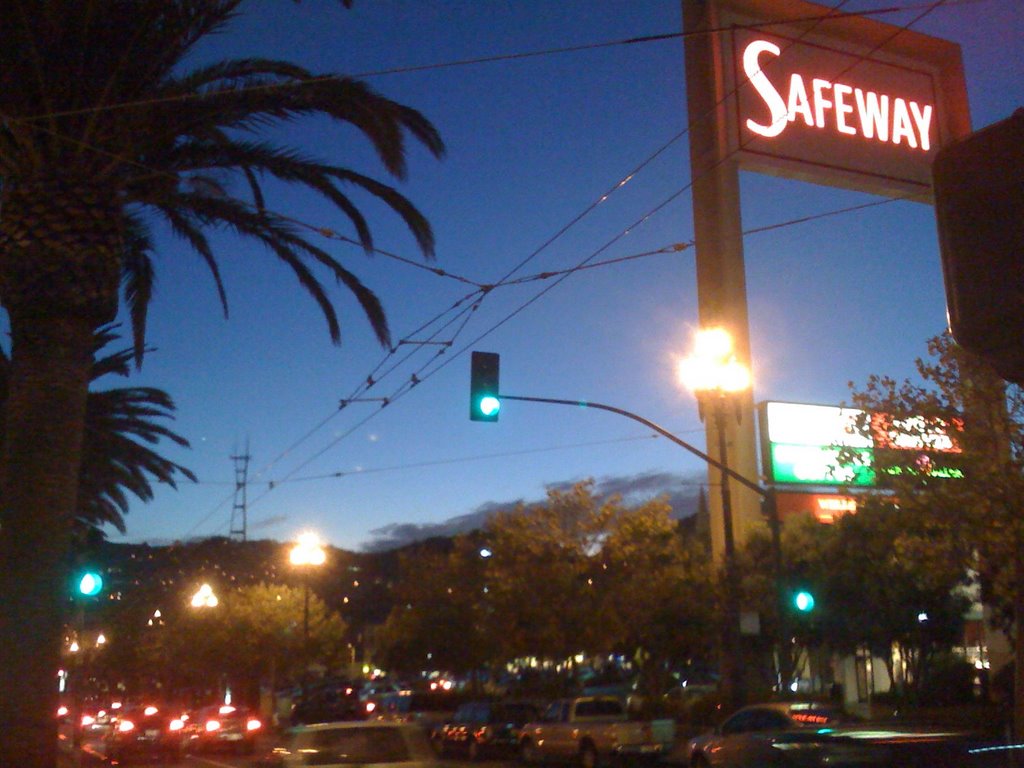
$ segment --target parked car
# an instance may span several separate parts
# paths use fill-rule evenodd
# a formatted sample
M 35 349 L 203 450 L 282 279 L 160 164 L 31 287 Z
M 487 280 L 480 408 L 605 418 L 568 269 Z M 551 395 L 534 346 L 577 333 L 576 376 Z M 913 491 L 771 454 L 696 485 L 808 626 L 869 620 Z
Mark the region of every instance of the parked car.
M 182 712 L 162 705 L 147 705 L 130 708 L 121 708 L 103 739 L 105 755 L 111 764 L 123 764 L 133 761 L 178 761 L 184 752 L 184 730 L 185 720 Z
M 367 715 L 367 704 L 360 699 L 358 689 L 351 684 L 339 683 L 331 683 L 308 689 L 293 705 L 289 720 L 291 725 L 301 725 L 313 723 L 365 719 Z
M 191 715 L 186 730 L 186 749 L 190 752 L 230 751 L 243 754 L 250 754 L 254 752 L 257 738 L 263 727 L 261 720 L 248 708 L 231 705 L 214 705 L 197 710 Z
M 324 768 L 349 768 L 354 765 L 390 766 L 394 768 L 436 768 L 440 765 L 430 746 L 425 731 L 414 724 L 375 721 L 371 722 L 346 722 L 314 724 L 295 728 L 287 745 L 276 753 L 285 768 L 314 765 Z
M 779 702 L 747 706 L 737 711 L 712 732 L 690 740 L 681 759 L 693 768 L 760 768 L 772 766 L 867 768 L 872 767 L 899 768 L 964 768 L 986 765 L 986 761 L 1003 758 L 991 744 L 968 733 L 884 723 L 861 723 L 836 707 L 809 702 Z
M 539 720 L 528 723 L 522 729 L 520 740 L 520 756 L 527 764 L 545 761 L 576 762 L 583 768 L 590 768 L 617 759 L 633 759 L 646 758 L 652 761 L 671 751 L 675 736 L 675 723 L 672 719 L 649 720 L 635 720 L 630 717 L 625 702 L 617 697 L 587 696 L 553 701 Z
M 515 754 L 518 748 L 521 731 L 525 724 L 539 718 L 541 712 L 535 705 L 525 702 L 498 702 L 477 701 L 466 703 L 459 707 L 452 718 L 437 729 L 433 736 L 436 748 L 441 755 L 462 754 L 472 761 L 485 757 Z
M 387 680 L 381 679 L 366 681 L 359 689 L 359 698 L 364 701 L 375 697 L 379 697 L 394 694 L 408 694 L 412 692 L 408 686 Z
M 368 709 L 367 715 L 368 719 L 415 723 L 433 735 L 445 722 L 451 720 L 462 698 L 457 694 L 447 691 L 418 691 L 410 693 L 391 694 L 375 700 L 371 699 L 364 702 Z

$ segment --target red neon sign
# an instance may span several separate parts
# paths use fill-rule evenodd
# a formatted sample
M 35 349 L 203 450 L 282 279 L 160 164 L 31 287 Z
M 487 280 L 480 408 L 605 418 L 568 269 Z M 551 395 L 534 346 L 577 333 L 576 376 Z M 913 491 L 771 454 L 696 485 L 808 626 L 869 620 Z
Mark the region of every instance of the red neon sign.
M 774 83 L 763 68 L 763 61 L 781 56 L 782 48 L 774 42 L 764 39 L 756 39 L 745 46 L 742 53 L 743 72 L 768 111 L 768 117 L 763 123 L 750 117 L 745 120 L 745 129 L 765 138 L 773 138 L 782 134 L 790 124 L 800 120 L 808 127 L 829 130 L 837 134 L 863 138 L 928 152 L 931 147 L 931 128 L 934 109 L 932 104 L 878 92 L 821 77 L 806 77 L 798 72 L 791 72 L 786 85 Z M 785 99 L 780 88 L 786 92 Z

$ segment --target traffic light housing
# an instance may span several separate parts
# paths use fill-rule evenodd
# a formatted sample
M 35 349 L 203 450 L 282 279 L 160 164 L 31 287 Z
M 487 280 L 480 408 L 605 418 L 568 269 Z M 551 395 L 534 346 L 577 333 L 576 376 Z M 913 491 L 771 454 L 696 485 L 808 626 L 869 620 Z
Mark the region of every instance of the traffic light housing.
M 1007 380 L 1024 384 L 1024 109 L 1018 109 L 1011 117 L 980 130 L 940 150 L 934 159 L 933 174 L 936 214 L 950 326 L 953 337 L 964 348 L 986 360 Z
M 474 351 L 471 355 L 470 408 L 470 419 L 474 421 L 494 422 L 498 420 L 500 409 L 499 377 L 500 361 L 499 355 L 495 353 Z

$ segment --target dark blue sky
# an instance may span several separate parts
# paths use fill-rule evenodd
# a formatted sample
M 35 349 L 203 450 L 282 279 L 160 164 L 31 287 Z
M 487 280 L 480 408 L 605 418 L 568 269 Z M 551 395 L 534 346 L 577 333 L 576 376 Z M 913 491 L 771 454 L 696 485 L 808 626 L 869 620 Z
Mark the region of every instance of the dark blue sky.
M 506 393 L 604 402 L 634 411 L 703 446 L 695 400 L 675 380 L 674 361 L 688 350 L 697 317 L 692 249 L 643 257 L 491 292 L 473 312 L 445 312 L 474 290 L 471 285 L 333 240 L 321 242 L 382 297 L 396 342 L 451 342 L 451 346 L 400 343 L 392 356 L 377 346 L 357 305 L 338 288 L 345 341 L 333 348 L 322 319 L 288 272 L 256 245 L 219 240 L 231 314 L 225 322 L 205 267 L 179 243 L 167 240 L 158 259 L 158 286 L 148 337 L 155 348 L 138 380 L 167 389 L 178 402 L 177 429 L 192 442 L 192 450 L 166 452 L 198 473 L 201 483 L 159 492 L 153 504 L 133 506 L 126 540 L 163 540 L 228 533 L 234 493 L 234 456 L 249 448 L 249 536 L 285 539 L 311 527 L 337 546 L 355 549 L 383 535 L 433 530 L 496 505 L 541 499 L 547 486 L 593 477 L 602 487 L 690 495 L 705 476 L 699 461 L 631 422 L 599 412 L 508 402 L 497 425 L 468 420 L 468 348 L 491 350 L 502 355 L 502 388 Z M 676 138 L 687 125 L 680 39 L 381 75 L 385 71 L 679 32 L 680 0 L 359 0 L 350 12 L 330 0 L 252 0 L 234 25 L 199 51 L 201 57 L 260 55 L 291 59 L 324 73 L 364 75 L 383 94 L 421 110 L 437 125 L 449 148 L 441 162 L 413 147 L 408 180 L 399 186 L 428 216 L 437 234 L 437 268 L 477 283 L 494 282 L 530 256 L 521 277 L 652 252 L 693 239 L 687 137 Z M 872 372 L 909 376 L 927 338 L 944 329 L 945 311 L 933 210 L 923 204 L 896 202 L 745 238 L 756 398 L 838 404 Z M 974 127 L 990 124 L 1024 105 L 1024 5 L 1016 0 L 982 0 L 941 6 L 913 28 L 962 44 Z M 742 177 L 744 228 L 755 228 L 878 200 L 872 196 L 746 173 Z M 305 150 L 374 175 L 382 170 L 356 133 L 307 123 L 279 134 Z M 270 206 L 312 225 L 351 235 L 344 220 L 310 199 L 272 188 Z M 378 248 L 419 261 L 412 238 L 388 210 L 366 203 Z M 389 397 L 392 403 L 356 402 L 338 412 L 338 402 L 358 391 L 371 373 L 377 383 L 363 397 Z M 886 22 L 905 24 L 925 7 L 914 0 Z M 892 2 L 849 0 L 844 11 L 889 7 Z M 659 155 L 619 189 L 617 184 L 658 151 Z M 617 191 L 576 221 L 611 189 Z M 407 391 L 413 373 L 423 382 Z

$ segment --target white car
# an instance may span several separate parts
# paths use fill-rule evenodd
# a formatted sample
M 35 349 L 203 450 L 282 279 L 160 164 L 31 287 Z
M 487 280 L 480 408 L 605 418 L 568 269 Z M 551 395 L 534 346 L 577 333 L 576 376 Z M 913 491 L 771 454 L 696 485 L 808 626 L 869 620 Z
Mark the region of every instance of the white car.
M 343 722 L 316 724 L 295 728 L 288 746 L 275 752 L 286 768 L 314 765 L 323 768 L 361 766 L 392 766 L 396 768 L 437 768 L 440 764 L 421 726 L 405 723 L 347 721 Z
M 836 708 L 809 702 L 777 702 L 744 707 L 732 715 L 712 732 L 693 738 L 687 746 L 688 763 L 695 768 L 719 766 L 731 768 L 784 765 L 788 764 L 786 752 L 791 739 L 786 737 L 794 734 L 815 733 L 822 729 L 830 729 L 852 720 Z

